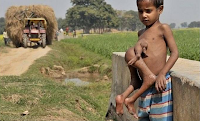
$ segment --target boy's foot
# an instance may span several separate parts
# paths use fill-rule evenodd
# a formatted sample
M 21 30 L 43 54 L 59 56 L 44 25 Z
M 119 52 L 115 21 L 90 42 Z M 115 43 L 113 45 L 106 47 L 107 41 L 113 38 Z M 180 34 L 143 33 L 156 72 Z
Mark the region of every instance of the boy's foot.
M 138 117 L 135 110 L 134 106 L 134 102 L 130 102 L 132 101 L 128 98 L 125 99 L 125 104 L 130 114 L 134 116 L 134 118 L 138 119 Z
M 119 114 L 123 114 L 123 107 L 124 99 L 122 95 L 117 95 L 115 99 L 116 103 L 116 113 Z

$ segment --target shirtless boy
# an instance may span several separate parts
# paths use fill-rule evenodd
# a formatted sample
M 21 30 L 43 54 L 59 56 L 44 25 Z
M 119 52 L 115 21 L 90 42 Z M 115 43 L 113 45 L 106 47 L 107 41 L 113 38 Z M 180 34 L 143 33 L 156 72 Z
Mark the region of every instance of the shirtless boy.
M 126 62 L 128 63 L 131 74 L 135 73 L 134 68 L 137 68 L 140 76 L 142 79 L 142 83 L 138 78 L 136 81 L 132 79 L 130 85 L 125 92 L 120 95 L 116 95 L 116 112 L 119 114 L 123 114 L 123 104 L 124 102 L 129 111 L 135 118 L 139 118 L 141 121 L 145 120 L 146 121 L 152 121 L 156 120 L 163 121 L 172 121 L 172 100 L 171 83 L 171 79 L 169 73 L 169 71 L 175 63 L 178 58 L 178 50 L 171 30 L 169 26 L 165 24 L 160 23 L 159 18 L 163 10 L 163 0 L 137 0 L 137 4 L 139 17 L 141 21 L 146 27 L 146 28 L 138 32 L 139 41 L 143 40 L 147 43 L 148 47 L 146 51 L 147 58 L 142 56 L 135 60 L 135 53 L 133 47 L 127 50 L 125 57 Z M 134 102 L 140 97 L 139 107 L 139 111 L 137 116 L 134 106 Z M 127 98 L 131 92 L 136 89 L 139 90 L 131 97 Z M 167 52 L 168 48 L 170 52 L 170 56 L 166 63 Z

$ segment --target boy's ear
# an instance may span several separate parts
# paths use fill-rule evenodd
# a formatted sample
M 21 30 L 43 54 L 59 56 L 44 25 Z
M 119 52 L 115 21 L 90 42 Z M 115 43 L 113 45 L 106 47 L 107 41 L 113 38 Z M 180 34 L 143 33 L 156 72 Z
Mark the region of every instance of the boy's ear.
M 162 5 L 160 5 L 158 9 L 159 9 L 159 10 L 160 15 L 163 11 L 164 6 Z

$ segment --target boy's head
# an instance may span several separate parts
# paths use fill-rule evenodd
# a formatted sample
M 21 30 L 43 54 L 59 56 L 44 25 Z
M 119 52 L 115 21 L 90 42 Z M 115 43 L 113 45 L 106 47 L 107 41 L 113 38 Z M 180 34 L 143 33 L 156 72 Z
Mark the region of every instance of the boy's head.
M 163 10 L 163 0 L 137 0 L 138 14 L 141 21 L 145 26 L 150 26 L 155 23 L 155 22 L 159 20 L 159 17 Z
M 157 8 L 161 6 L 162 5 L 163 5 L 164 0 L 148 0 L 148 1 L 153 3 L 153 5 Z M 143 1 L 145 0 L 137 0 L 137 5 L 138 7 L 138 3 Z

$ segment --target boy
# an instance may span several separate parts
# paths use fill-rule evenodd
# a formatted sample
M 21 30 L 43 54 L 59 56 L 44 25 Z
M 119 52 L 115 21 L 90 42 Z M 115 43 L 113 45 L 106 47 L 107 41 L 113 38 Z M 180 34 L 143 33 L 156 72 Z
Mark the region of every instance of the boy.
M 172 121 L 172 102 L 171 83 L 171 79 L 168 73 L 169 71 L 175 63 L 178 58 L 178 51 L 172 32 L 170 28 L 167 24 L 163 24 L 159 22 L 159 17 L 163 10 L 163 0 L 137 0 L 137 4 L 139 17 L 141 21 L 146 27 L 146 28 L 138 32 L 139 41 L 143 41 L 144 39 L 148 46 L 148 48 L 146 51 L 147 57 L 140 57 L 135 61 L 135 56 L 134 47 L 127 50 L 125 57 L 126 62 L 128 63 L 131 74 L 135 73 L 134 67 L 138 69 L 138 72 L 143 82 L 140 82 L 139 78 L 137 79 L 138 81 L 131 80 L 131 84 L 123 94 L 116 96 L 116 112 L 119 114 L 123 114 L 123 104 L 124 102 L 129 111 L 135 118 L 139 118 L 139 120 L 144 121 L 154 120 L 158 121 Z M 134 103 L 136 99 L 141 96 L 139 104 L 139 108 L 138 117 L 134 108 Z M 131 98 L 127 98 L 130 93 L 139 87 L 139 89 Z M 168 47 L 170 51 L 170 56 L 166 63 L 167 51 Z M 153 85 L 155 82 L 155 88 Z

